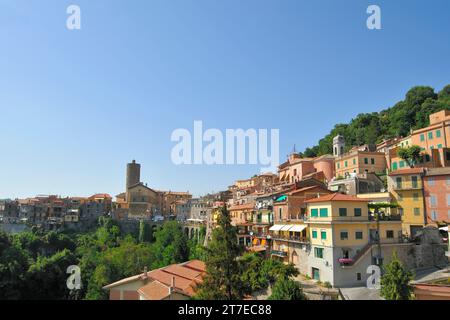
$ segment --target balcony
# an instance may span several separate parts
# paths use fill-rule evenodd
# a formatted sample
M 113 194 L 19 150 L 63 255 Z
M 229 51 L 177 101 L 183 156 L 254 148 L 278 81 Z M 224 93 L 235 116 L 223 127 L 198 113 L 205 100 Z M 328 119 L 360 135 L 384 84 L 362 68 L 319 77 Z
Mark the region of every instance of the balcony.
M 309 243 L 309 239 L 305 237 L 298 236 L 294 236 L 282 235 L 272 234 L 271 237 L 273 240 L 286 241 L 300 243 Z
M 271 255 L 273 255 L 281 257 L 287 257 L 288 253 L 283 251 L 277 250 L 271 250 Z

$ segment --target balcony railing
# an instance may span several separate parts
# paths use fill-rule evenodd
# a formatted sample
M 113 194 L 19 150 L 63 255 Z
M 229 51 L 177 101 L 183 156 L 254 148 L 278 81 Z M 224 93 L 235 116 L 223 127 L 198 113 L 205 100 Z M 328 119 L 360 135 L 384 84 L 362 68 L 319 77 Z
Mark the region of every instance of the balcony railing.
M 278 240 L 295 242 L 304 243 L 309 243 L 309 242 L 308 238 L 299 236 L 281 235 L 276 234 L 272 234 L 271 237 L 274 240 Z
M 283 257 L 287 257 L 287 252 L 282 251 L 278 250 L 271 250 L 271 254 L 276 256 Z

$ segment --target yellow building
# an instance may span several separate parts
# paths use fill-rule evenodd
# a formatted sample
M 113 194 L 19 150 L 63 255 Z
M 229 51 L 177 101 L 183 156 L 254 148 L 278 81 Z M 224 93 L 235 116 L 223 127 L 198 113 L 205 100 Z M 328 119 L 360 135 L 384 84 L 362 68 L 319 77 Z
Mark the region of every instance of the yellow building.
M 397 170 L 390 173 L 388 177 L 388 189 L 399 206 L 398 211 L 402 217 L 403 233 L 407 236 L 412 236 L 424 226 L 426 225 L 426 215 L 424 203 L 423 184 L 423 180 L 424 168 L 412 168 L 410 169 Z
M 401 234 L 401 221 L 389 218 L 379 219 L 369 212 L 367 199 L 362 199 L 352 196 L 336 193 L 325 195 L 317 198 L 306 200 L 308 217 L 305 222 L 308 226 L 309 237 L 311 246 L 308 262 L 309 275 L 314 279 L 329 283 L 336 287 L 351 285 L 365 285 L 367 267 L 381 262 L 383 257 L 383 246 L 399 243 L 402 239 Z

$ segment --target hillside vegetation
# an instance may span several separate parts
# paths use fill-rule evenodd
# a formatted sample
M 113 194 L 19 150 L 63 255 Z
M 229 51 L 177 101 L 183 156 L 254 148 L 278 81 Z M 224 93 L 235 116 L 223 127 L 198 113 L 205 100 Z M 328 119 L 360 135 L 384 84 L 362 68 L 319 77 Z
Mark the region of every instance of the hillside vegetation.
M 332 153 L 332 138 L 338 134 L 344 135 L 346 142 L 347 151 L 352 146 L 373 143 L 378 143 L 385 139 L 400 136 L 407 136 L 411 129 L 417 129 L 425 127 L 429 125 L 429 115 L 435 112 L 445 109 L 450 109 L 450 85 L 446 85 L 440 92 L 436 93 L 433 88 L 426 86 L 420 86 L 414 87 L 407 92 L 405 99 L 397 103 L 393 106 L 380 112 L 366 113 L 359 114 L 347 124 L 336 124 L 334 128 L 323 138 L 319 141 L 318 145 L 308 148 L 302 153 L 306 157 L 313 157 Z

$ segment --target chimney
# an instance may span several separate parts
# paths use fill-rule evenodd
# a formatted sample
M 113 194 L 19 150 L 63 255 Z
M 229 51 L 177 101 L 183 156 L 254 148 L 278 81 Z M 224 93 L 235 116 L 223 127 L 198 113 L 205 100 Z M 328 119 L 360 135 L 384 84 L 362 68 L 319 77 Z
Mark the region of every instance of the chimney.
M 172 277 L 171 285 L 169 289 L 169 293 L 170 295 L 173 291 L 175 287 L 175 276 L 172 276 Z
M 147 268 L 145 265 L 144 270 L 144 271 L 140 278 L 142 278 L 140 279 L 146 283 L 148 279 L 147 272 Z

